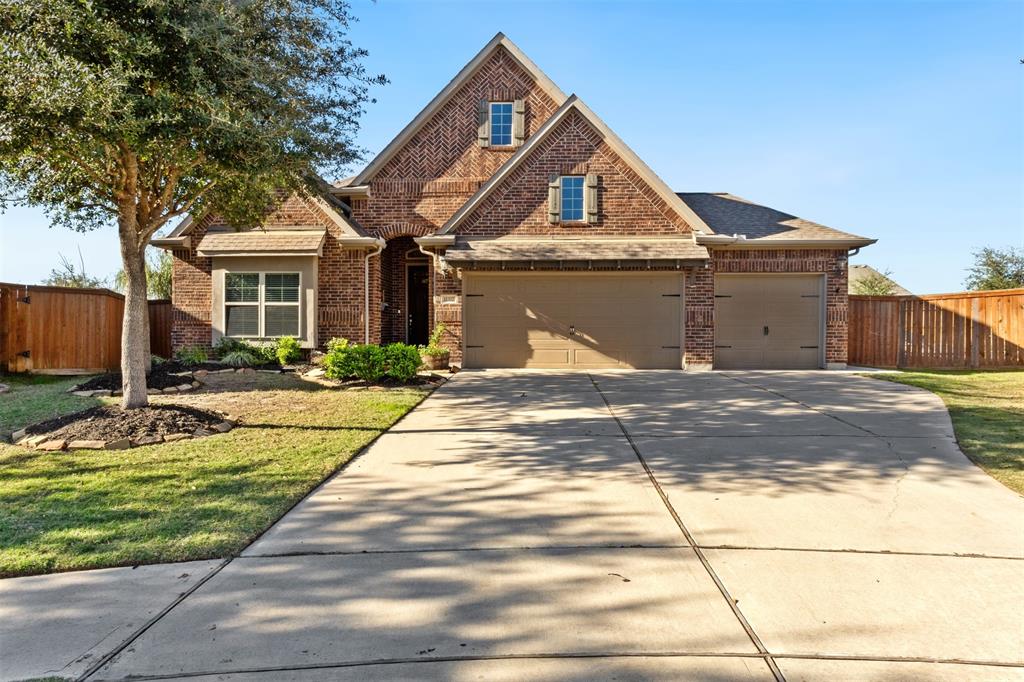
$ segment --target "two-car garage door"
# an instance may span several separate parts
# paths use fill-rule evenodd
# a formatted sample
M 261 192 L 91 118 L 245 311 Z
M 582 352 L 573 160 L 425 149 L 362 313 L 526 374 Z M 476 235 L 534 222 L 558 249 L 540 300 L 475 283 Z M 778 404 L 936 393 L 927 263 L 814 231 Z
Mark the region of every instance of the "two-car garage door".
M 681 340 L 682 278 L 680 273 L 516 273 L 465 273 L 464 278 L 464 307 L 465 361 L 466 367 L 587 368 L 617 367 L 636 368 L 680 368 L 682 364 Z

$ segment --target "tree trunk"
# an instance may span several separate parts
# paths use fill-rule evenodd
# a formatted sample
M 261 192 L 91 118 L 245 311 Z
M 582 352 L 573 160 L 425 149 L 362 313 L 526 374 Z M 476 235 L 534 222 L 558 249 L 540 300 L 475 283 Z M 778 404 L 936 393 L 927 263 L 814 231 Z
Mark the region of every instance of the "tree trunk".
M 125 216 L 123 212 L 119 222 L 122 260 L 126 281 L 121 350 L 121 369 L 123 380 L 123 394 L 122 405 L 126 410 L 148 406 L 146 376 L 151 363 L 146 276 L 144 254 L 145 245 L 139 245 L 134 216 Z

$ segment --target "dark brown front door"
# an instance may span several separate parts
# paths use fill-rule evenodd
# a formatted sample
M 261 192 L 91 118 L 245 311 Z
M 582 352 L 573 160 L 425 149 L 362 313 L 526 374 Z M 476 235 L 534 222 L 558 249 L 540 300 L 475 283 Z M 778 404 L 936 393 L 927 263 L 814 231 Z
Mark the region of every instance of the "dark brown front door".
M 415 345 L 425 345 L 428 339 L 429 293 L 429 273 L 427 265 L 410 265 L 407 269 L 407 306 L 406 333 L 407 343 Z

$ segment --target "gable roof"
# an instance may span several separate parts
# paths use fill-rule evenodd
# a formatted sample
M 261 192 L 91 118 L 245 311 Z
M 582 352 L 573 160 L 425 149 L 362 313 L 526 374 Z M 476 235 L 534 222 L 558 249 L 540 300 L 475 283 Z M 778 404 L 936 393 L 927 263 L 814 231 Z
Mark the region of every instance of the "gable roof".
M 363 228 L 356 221 L 346 214 L 346 207 L 331 196 L 325 196 L 311 192 L 308 197 L 299 197 L 315 210 L 317 209 L 336 225 L 344 236 L 370 239 Z M 190 247 L 189 236 L 197 224 L 195 217 L 189 213 L 170 233 L 163 237 L 155 237 L 150 240 L 150 244 L 155 247 L 169 249 Z
M 515 60 L 558 105 L 565 101 L 566 96 L 549 77 L 511 41 L 500 31 L 458 73 L 426 106 L 358 175 L 346 179 L 336 184 L 336 188 L 353 187 L 365 184 L 420 130 L 460 87 L 465 84 L 499 47 L 504 48 Z
M 711 193 L 689 192 L 679 193 L 679 197 L 703 219 L 713 234 L 698 236 L 698 242 L 738 246 L 752 246 L 817 245 L 854 248 L 868 245 L 878 241 L 835 229 L 774 209 L 767 207 L 728 193 Z M 743 238 L 731 241 L 735 235 Z
M 572 112 L 577 112 L 600 134 L 603 139 L 666 203 L 673 210 L 682 217 L 695 233 L 711 231 L 701 218 L 688 206 L 581 100 L 574 93 L 562 105 L 541 127 L 538 131 L 527 140 L 462 207 L 458 209 L 436 234 L 449 234 L 482 203 L 558 126 Z

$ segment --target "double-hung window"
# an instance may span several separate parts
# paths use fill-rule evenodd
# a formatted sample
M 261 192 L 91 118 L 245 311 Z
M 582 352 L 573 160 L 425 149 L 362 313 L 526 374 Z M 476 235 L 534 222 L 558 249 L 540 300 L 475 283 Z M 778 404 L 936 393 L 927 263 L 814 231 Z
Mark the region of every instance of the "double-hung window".
M 492 102 L 490 105 L 490 146 L 511 146 L 513 143 L 513 102 Z
M 560 186 L 560 222 L 578 222 L 584 220 L 584 176 L 562 176 Z
M 231 337 L 252 338 L 299 336 L 300 305 L 300 273 L 247 273 L 231 272 L 225 274 L 224 304 L 225 308 L 225 335 Z

